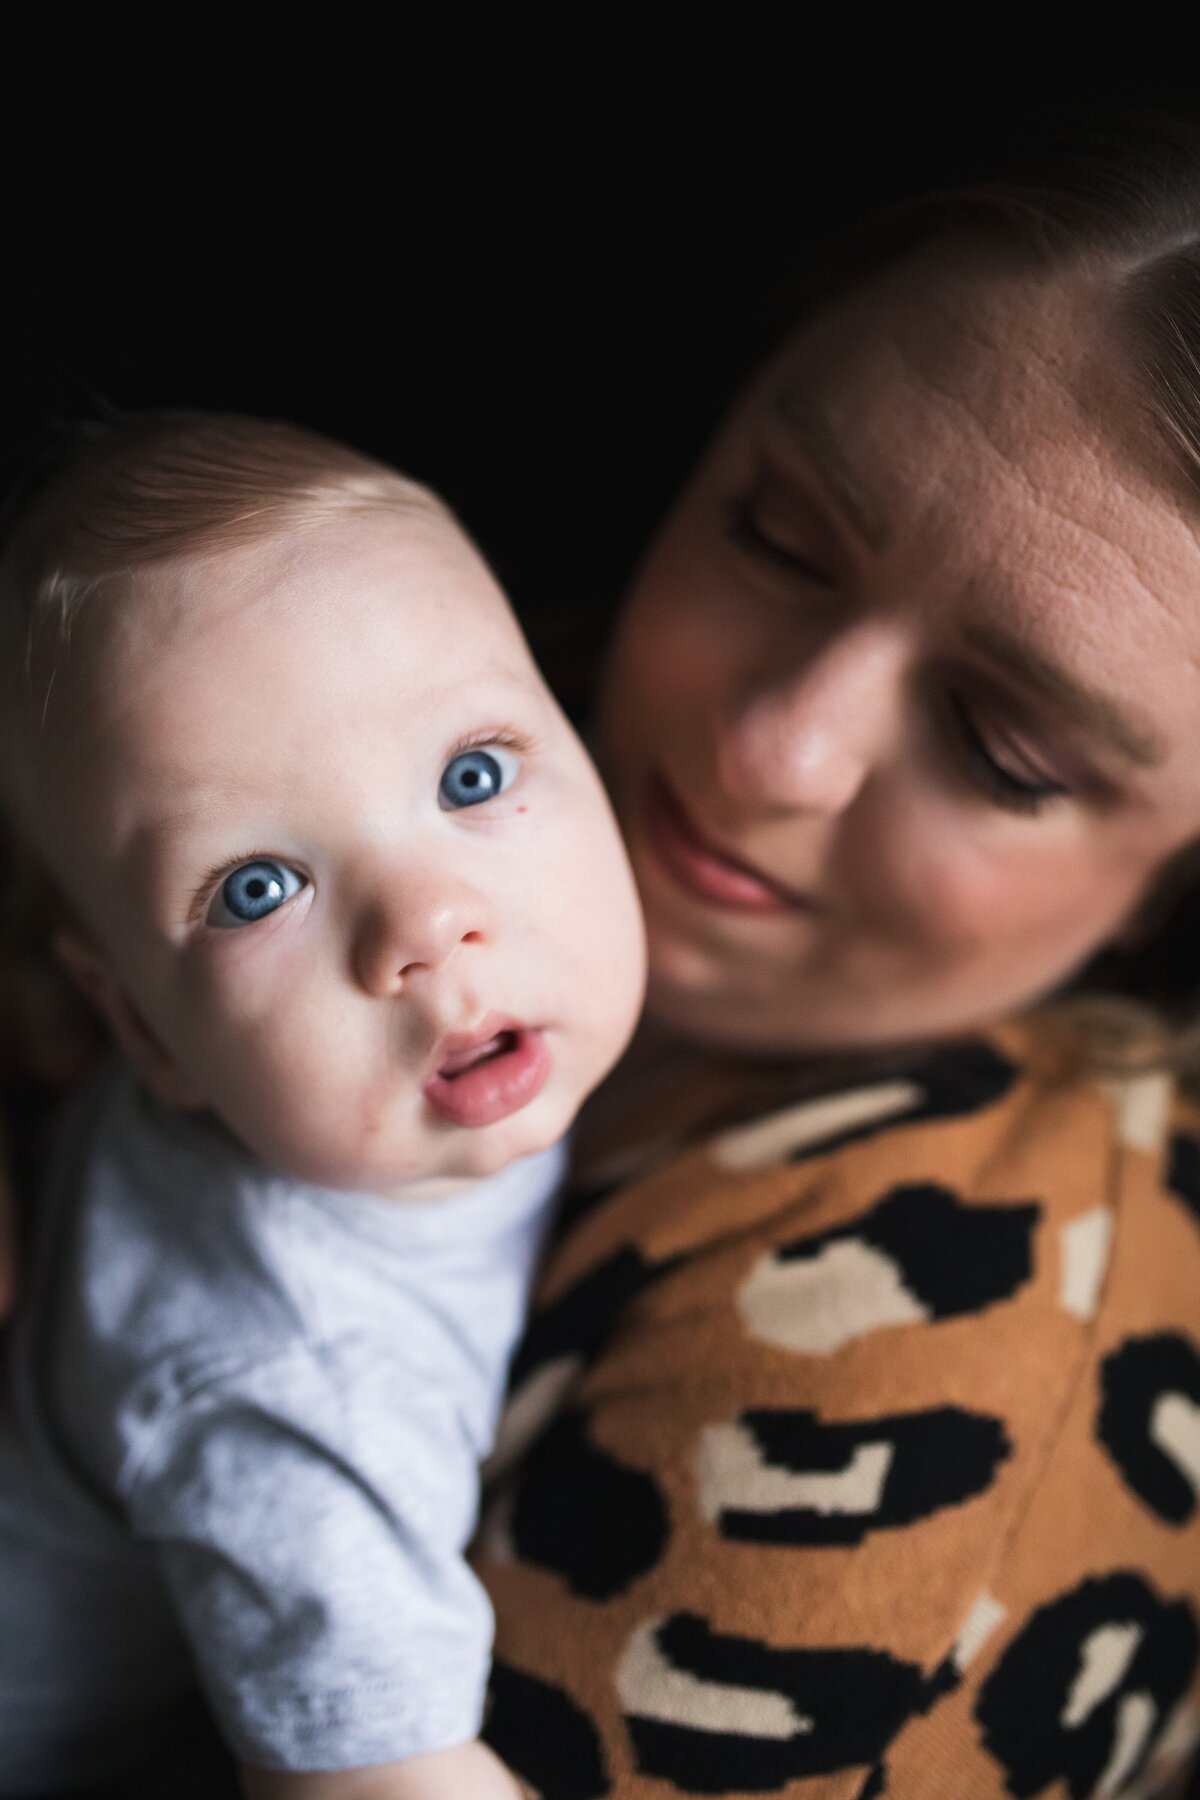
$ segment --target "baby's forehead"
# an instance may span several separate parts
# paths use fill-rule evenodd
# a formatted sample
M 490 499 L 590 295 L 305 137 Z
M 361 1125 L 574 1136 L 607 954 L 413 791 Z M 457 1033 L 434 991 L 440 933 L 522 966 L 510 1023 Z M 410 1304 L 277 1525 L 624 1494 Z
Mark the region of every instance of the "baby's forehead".
M 463 667 L 487 657 L 537 681 L 520 628 L 485 562 L 451 515 L 433 503 L 417 508 L 375 508 L 272 532 L 247 544 L 210 548 L 149 566 L 128 576 L 125 594 L 107 612 L 93 643 L 97 665 L 92 688 L 101 696 L 185 659 L 195 680 L 215 664 L 214 647 L 225 641 L 234 657 L 253 655 L 282 669 L 296 653 L 375 661 L 381 636 L 401 654 L 407 640 L 413 653 L 401 657 L 411 679 L 423 670 L 432 678 L 447 659 Z
M 185 558 L 141 572 L 125 606 L 116 608 L 108 644 L 100 646 L 88 685 L 94 725 L 117 731 L 126 742 L 135 736 L 202 744 L 204 722 L 239 716 L 257 703 L 282 738 L 306 732 L 328 734 L 330 751 L 356 721 L 406 708 L 417 718 L 440 711 L 445 700 L 492 687 L 511 697 L 546 693 L 512 611 L 483 560 L 449 515 L 428 509 L 419 514 L 376 512 L 222 551 Z
M 546 691 L 511 610 L 483 560 L 449 514 L 432 506 L 367 511 L 150 566 L 128 577 L 123 592 L 96 603 L 94 618 L 82 620 L 37 730 L 42 747 L 98 781 L 106 768 L 117 782 L 135 767 L 181 780 L 237 756 L 237 737 L 253 727 L 253 752 L 269 760 L 277 744 L 335 756 L 345 736 L 400 717 L 435 724 L 457 700 L 497 711 L 546 703 Z

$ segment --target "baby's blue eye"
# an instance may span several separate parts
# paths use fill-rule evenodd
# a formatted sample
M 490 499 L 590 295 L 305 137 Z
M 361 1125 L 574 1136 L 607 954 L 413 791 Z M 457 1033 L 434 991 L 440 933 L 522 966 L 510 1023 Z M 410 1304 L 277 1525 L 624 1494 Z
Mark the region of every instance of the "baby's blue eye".
M 510 785 L 518 773 L 518 763 L 512 753 L 497 745 L 489 745 L 464 752 L 452 758 L 443 771 L 439 786 L 439 802 L 444 810 L 453 810 L 478 805 L 495 797 Z
M 212 903 L 206 921 L 210 925 L 227 928 L 253 923 L 271 913 L 307 885 L 307 879 L 286 865 L 266 860 L 245 863 L 226 877 Z

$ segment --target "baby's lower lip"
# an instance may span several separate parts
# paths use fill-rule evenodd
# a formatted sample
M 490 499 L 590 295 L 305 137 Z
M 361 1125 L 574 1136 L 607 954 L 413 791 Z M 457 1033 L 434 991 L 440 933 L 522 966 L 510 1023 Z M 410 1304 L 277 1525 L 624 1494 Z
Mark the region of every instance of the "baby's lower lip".
M 645 818 L 650 843 L 661 864 L 689 893 L 723 909 L 747 912 L 778 913 L 793 910 L 804 903 L 800 896 L 786 895 L 778 886 L 724 855 L 705 842 L 666 783 L 654 775 L 648 784 Z
M 456 1056 L 424 1084 L 423 1093 L 434 1112 L 450 1123 L 470 1128 L 489 1126 L 526 1106 L 540 1093 L 551 1071 L 551 1057 L 541 1030 L 516 1026 L 497 1033 L 493 1039 L 479 1047 L 478 1058 Z

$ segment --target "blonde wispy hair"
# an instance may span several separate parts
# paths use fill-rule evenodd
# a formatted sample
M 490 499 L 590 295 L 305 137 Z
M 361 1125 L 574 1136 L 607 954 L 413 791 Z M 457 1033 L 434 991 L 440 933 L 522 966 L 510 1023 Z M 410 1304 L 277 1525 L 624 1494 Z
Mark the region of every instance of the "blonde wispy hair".
M 352 512 L 439 507 L 429 491 L 357 450 L 289 422 L 186 411 L 154 411 L 88 422 L 61 433 L 23 490 L 13 495 L 0 526 L 0 698 L 8 711 L 25 712 L 30 699 L 42 700 L 84 608 L 127 594 L 138 571 L 178 558 L 242 548 L 280 534 L 315 527 Z

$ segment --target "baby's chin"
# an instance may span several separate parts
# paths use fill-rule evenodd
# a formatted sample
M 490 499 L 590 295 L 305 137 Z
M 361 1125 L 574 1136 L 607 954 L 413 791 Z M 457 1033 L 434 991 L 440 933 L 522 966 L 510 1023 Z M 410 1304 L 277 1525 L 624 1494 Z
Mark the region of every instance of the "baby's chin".
M 261 1161 L 278 1174 L 314 1186 L 404 1200 L 430 1199 L 494 1177 L 517 1160 L 542 1152 L 563 1137 L 583 1099 L 568 1107 L 560 1098 L 541 1096 L 529 1106 L 494 1124 L 477 1128 L 454 1126 L 432 1119 L 417 1145 L 404 1141 L 377 1144 L 367 1153 L 361 1145 L 324 1144 L 249 1145 Z

